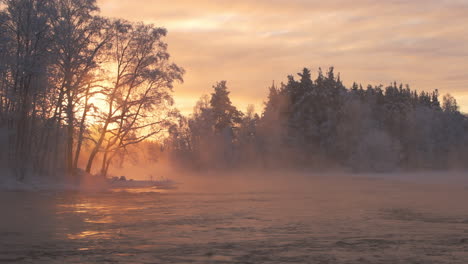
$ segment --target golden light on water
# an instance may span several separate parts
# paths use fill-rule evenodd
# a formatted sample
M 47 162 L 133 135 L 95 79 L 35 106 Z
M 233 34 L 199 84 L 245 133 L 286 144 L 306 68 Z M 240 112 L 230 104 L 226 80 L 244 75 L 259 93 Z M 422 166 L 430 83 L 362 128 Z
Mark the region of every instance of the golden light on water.
M 94 231 L 88 230 L 75 234 L 67 234 L 67 238 L 73 240 L 88 238 L 92 237 L 95 238 L 104 239 L 109 238 L 112 236 L 108 233 L 98 231 Z M 87 248 L 85 249 L 82 248 L 81 250 L 87 250 Z
M 71 231 L 65 234 L 68 239 L 75 240 L 91 238 L 96 239 L 109 239 L 114 235 L 109 230 L 105 231 L 100 230 L 96 229 L 96 224 L 111 224 L 115 222 L 112 215 L 116 214 L 112 211 L 118 210 L 118 206 L 109 206 L 92 203 L 84 203 L 80 203 L 74 204 L 73 203 L 60 205 L 59 209 L 61 213 L 74 214 L 81 218 L 82 216 L 84 225 L 80 229 L 84 228 L 84 230 L 69 230 Z M 80 249 L 83 250 L 88 250 L 86 249 Z

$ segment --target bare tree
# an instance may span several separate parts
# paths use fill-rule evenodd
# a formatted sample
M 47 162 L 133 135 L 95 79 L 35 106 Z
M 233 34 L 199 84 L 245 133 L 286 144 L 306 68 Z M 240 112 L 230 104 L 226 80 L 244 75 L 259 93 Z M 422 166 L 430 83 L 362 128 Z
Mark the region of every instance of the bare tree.
M 98 10 L 95 0 L 55 0 L 53 4 L 57 7 L 57 11 L 51 23 L 54 41 L 53 50 L 57 57 L 56 64 L 57 68 L 55 72 L 57 80 L 58 99 L 57 106 L 55 113 L 55 118 L 62 119 L 62 112 L 64 112 L 66 119 L 67 143 L 66 154 L 67 166 L 67 171 L 70 175 L 76 167 L 79 156 L 83 138 L 84 128 L 85 122 L 89 108 L 89 100 L 92 93 L 90 91 L 92 84 L 96 82 L 95 72 L 99 66 L 100 58 L 110 39 L 108 32 L 108 20 L 93 15 Z M 81 111 L 83 111 L 79 124 L 77 124 L 75 115 L 79 105 L 83 105 Z M 79 138 L 78 139 L 75 153 L 74 151 L 75 137 Z M 79 127 L 78 134 L 76 137 L 75 126 Z
M 166 34 L 166 30 L 149 25 L 139 24 L 133 24 L 122 20 L 114 21 L 112 33 L 112 41 L 113 45 L 110 54 L 111 59 L 108 64 L 114 69 L 110 70 L 113 80 L 110 81 L 111 85 L 105 89 L 106 102 L 108 109 L 101 117 L 102 124 L 98 138 L 88 160 L 86 171 L 91 172 L 94 159 L 99 152 L 104 152 L 102 171 L 105 173 L 112 159 L 117 151 L 131 144 L 135 144 L 161 133 L 168 122 L 171 115 L 170 107 L 173 103 L 171 93 L 174 81 L 182 81 L 183 69 L 174 64 L 169 62 L 169 55 L 167 51 L 167 46 L 162 39 Z
M 0 0 L 0 69 L 0 128 L 7 125 L 10 163 L 20 181 L 30 171 L 35 174 L 47 174 L 58 175 L 61 168 L 71 176 L 79 164 L 82 146 L 88 138 L 93 144 L 86 168 L 89 173 L 97 153 L 104 152 L 102 171 L 106 171 L 114 156 L 124 153 L 128 146 L 162 134 L 168 126 L 172 115 L 172 86 L 175 81 L 182 81 L 183 69 L 170 62 L 166 43 L 162 40 L 167 30 L 149 25 L 131 23 L 119 20 L 113 22 L 98 16 L 97 0 Z M 96 138 L 86 136 L 91 130 L 90 122 L 99 129 Z M 104 110 L 94 105 L 98 98 L 103 98 L 108 109 Z

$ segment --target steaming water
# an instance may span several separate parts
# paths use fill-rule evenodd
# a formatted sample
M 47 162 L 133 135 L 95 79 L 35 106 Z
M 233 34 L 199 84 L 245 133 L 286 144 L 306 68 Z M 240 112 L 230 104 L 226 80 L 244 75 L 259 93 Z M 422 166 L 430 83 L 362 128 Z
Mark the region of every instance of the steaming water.
M 274 187 L 230 188 L 212 187 L 207 183 L 201 188 L 160 191 L 149 189 L 96 193 L 0 192 L 1 215 L 0 226 L 0 262 L 9 263 L 464 263 L 468 263 L 468 185 L 459 184 L 455 185 L 426 184 L 363 178 L 315 178 L 293 186 L 285 184 Z

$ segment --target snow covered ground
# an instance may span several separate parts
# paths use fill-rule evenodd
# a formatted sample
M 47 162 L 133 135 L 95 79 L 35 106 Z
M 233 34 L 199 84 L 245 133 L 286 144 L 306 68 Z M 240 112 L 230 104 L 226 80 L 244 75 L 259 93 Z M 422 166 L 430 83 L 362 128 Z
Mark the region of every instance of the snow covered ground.
M 84 177 L 80 180 L 75 182 L 70 182 L 55 180 L 45 177 L 28 177 L 23 181 L 19 181 L 9 175 L 6 177 L 0 177 L 0 191 L 108 191 L 114 188 L 147 188 L 171 189 L 176 188 L 177 184 L 175 181 L 168 179 L 162 179 L 149 181 L 128 179 L 128 180 L 117 180 L 109 178 L 104 180 L 94 176 L 90 177 Z

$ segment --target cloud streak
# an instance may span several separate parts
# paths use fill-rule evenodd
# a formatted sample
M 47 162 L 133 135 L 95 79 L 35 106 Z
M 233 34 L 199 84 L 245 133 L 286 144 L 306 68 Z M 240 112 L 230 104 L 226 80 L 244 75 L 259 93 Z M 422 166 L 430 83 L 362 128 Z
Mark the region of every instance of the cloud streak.
M 415 0 L 411 1 L 395 0 L 364 0 L 350 1 L 340 0 L 324 1 L 302 0 L 240 0 L 236 1 L 220 0 L 215 1 L 203 0 L 196 1 L 180 0 L 99 0 L 99 4 L 104 15 L 151 23 L 165 27 L 169 30 L 168 42 L 173 59 L 186 69 L 185 83 L 177 87 L 176 98 L 181 102 L 179 106 L 186 112 L 190 111 L 194 103 L 202 93 L 211 93 L 211 85 L 222 79 L 227 80 L 235 103 L 243 108 L 249 103 L 255 103 L 258 109 L 266 96 L 267 88 L 273 80 L 280 81 L 285 80 L 286 75 L 295 73 L 305 66 L 312 68 L 335 66 L 347 85 L 356 80 L 364 84 L 387 84 L 393 81 L 408 83 L 414 88 L 420 90 L 438 89 L 443 93 L 450 92 L 458 98 L 463 110 L 468 112 L 468 0 Z

